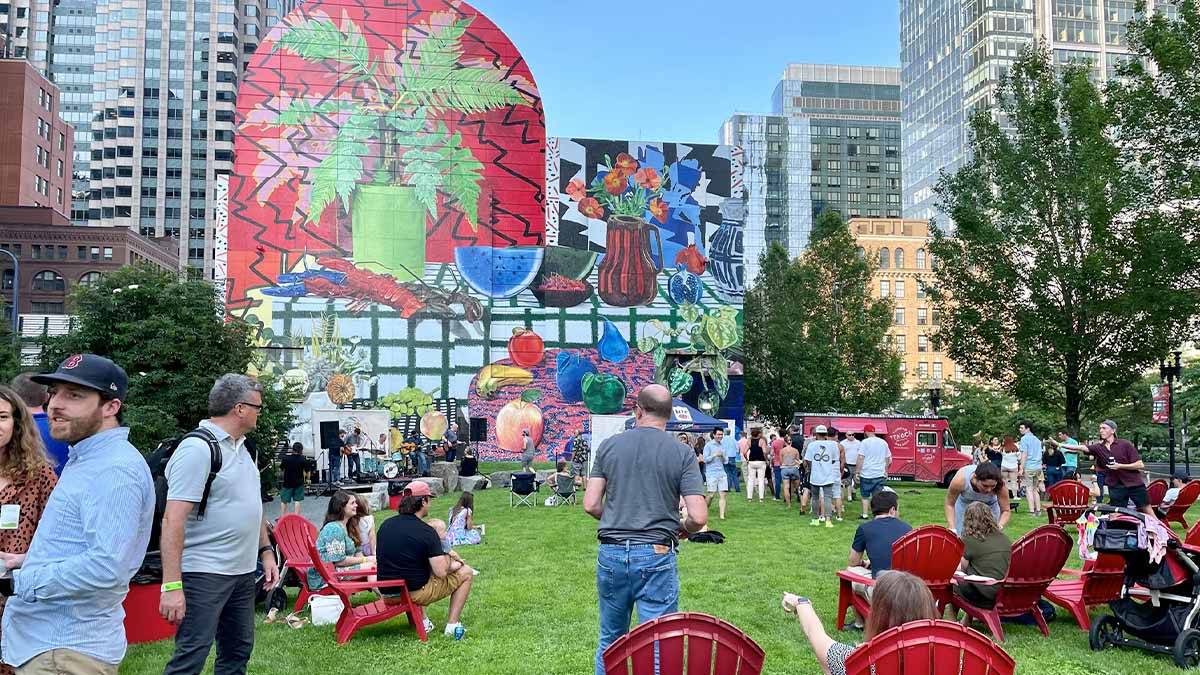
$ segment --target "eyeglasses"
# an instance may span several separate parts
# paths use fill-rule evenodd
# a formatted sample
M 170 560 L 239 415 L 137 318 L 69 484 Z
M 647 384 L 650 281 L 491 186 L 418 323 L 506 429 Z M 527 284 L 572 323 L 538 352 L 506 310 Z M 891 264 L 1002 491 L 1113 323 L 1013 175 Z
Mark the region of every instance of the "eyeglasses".
M 246 405 L 252 407 L 258 411 L 262 410 L 264 406 L 261 404 L 256 404 L 245 401 L 239 401 L 238 404 L 242 405 Z

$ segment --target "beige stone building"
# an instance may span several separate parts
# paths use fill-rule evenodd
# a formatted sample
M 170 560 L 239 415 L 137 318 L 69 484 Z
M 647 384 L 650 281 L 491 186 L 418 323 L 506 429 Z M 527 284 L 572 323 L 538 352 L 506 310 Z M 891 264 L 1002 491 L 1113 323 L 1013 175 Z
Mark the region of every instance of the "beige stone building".
M 860 254 L 872 256 L 878 267 L 872 280 L 873 296 L 891 298 L 894 304 L 893 324 L 887 336 L 903 358 L 904 390 L 925 389 L 933 382 L 946 383 L 963 379 L 962 369 L 945 354 L 934 349 L 932 337 L 940 324 L 940 314 L 930 305 L 925 288 L 933 283 L 932 257 L 928 250 L 930 236 L 928 220 L 912 220 L 855 218 L 850 220 L 850 229 L 857 242 Z

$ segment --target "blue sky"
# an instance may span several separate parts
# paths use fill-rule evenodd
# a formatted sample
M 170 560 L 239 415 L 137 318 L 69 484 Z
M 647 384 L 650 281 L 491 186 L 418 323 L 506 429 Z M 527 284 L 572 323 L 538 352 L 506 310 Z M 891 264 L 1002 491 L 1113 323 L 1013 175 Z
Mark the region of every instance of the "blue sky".
M 529 63 L 543 98 L 549 135 L 658 141 L 715 143 L 721 123 L 733 112 L 770 112 L 770 96 L 788 62 L 898 66 L 898 0 L 529 0 L 468 0 L 508 34 Z

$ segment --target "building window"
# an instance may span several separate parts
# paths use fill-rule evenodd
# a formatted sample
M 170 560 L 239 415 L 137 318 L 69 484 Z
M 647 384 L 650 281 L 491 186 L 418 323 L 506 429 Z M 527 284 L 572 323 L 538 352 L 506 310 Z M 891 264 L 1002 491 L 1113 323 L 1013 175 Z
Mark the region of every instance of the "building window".
M 61 314 L 65 313 L 65 307 L 63 302 L 46 302 L 34 301 L 31 303 L 32 313 L 37 314 Z
M 940 362 L 933 362 L 933 376 L 935 380 L 940 380 L 943 376 L 943 364 Z
M 890 265 L 890 250 L 885 247 L 880 249 L 879 256 L 879 269 L 888 269 Z
M 90 247 L 89 251 L 91 260 L 100 260 L 100 247 Z
M 895 280 L 895 298 L 904 298 L 905 294 L 905 282 L 902 280 Z
M 929 367 L 927 362 L 919 362 L 918 365 L 918 377 L 921 379 L 928 379 Z
M 104 247 L 103 252 L 103 256 L 105 260 L 113 260 L 113 247 Z
M 880 280 L 880 298 L 886 298 L 890 296 L 890 282 L 887 280 Z
M 904 268 L 905 263 L 904 256 L 904 251 L 900 248 L 896 248 L 894 252 L 894 266 L 896 269 L 900 269 Z
M 98 285 L 102 279 L 102 273 L 97 271 L 90 271 L 80 277 L 79 282 L 81 285 L 92 286 Z
M 894 325 L 900 326 L 905 325 L 905 311 L 903 307 L 899 307 L 894 309 Z
M 955 364 L 955 380 L 963 380 L 963 371 L 961 365 Z
M 60 292 L 65 291 L 65 279 L 55 271 L 49 270 L 45 270 L 36 274 L 33 279 L 33 291 Z
M 926 263 L 926 254 L 925 249 L 921 248 L 916 251 L 915 258 L 915 264 L 917 269 L 925 269 Z
M 918 281 L 916 293 L 916 297 L 919 299 L 925 299 L 927 294 L 925 285 Z
M 895 351 L 901 354 L 905 353 L 906 349 L 906 334 L 897 334 L 892 337 L 894 338 L 893 342 Z
M 925 352 L 929 351 L 929 343 L 927 335 L 918 335 L 918 352 Z
M 928 312 L 927 308 L 918 308 L 917 325 L 919 326 L 923 325 L 927 325 L 927 312 Z
M 7 291 L 13 288 L 14 273 L 12 269 L 5 269 L 0 278 L 0 289 Z
M 860 246 L 856 248 L 856 255 L 859 260 L 865 259 L 865 251 L 864 247 Z
M 941 326 L 941 314 L 940 310 L 936 308 L 932 310 L 932 321 L 933 325 L 937 326 Z

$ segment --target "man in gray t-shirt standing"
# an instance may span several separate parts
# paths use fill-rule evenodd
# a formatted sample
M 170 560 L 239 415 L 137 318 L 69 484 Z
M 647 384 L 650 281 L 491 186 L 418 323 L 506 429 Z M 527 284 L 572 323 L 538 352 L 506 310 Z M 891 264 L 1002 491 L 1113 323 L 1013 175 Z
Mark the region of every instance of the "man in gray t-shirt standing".
M 584 499 L 584 510 L 599 520 L 597 578 L 600 621 L 600 638 L 595 660 L 595 673 L 604 675 L 603 652 L 613 642 L 628 631 L 635 603 L 640 624 L 677 610 L 679 587 L 675 551 L 680 527 L 679 510 L 681 496 L 688 515 L 682 526 L 687 533 L 699 532 L 707 523 L 707 505 L 694 452 L 665 431 L 672 409 L 670 392 L 662 385 L 650 385 L 640 390 L 634 411 L 637 427 L 603 441 L 597 451 Z
M 167 498 L 161 537 L 163 580 L 160 610 L 165 619 L 178 625 L 174 653 L 163 675 L 196 674 L 202 671 L 215 638 L 218 643 L 215 673 L 244 673 L 253 649 L 254 635 L 256 562 L 262 557 L 265 589 L 273 587 L 278 579 L 278 568 L 263 519 L 258 469 L 245 447 L 245 434 L 254 429 L 262 406 L 262 385 L 249 376 L 228 373 L 217 380 L 209 394 L 208 407 L 210 417 L 199 425 L 216 440 L 222 457 L 221 466 L 211 486 L 202 519 L 198 516 L 213 457 L 207 442 L 197 437 L 181 440 L 166 466 Z

